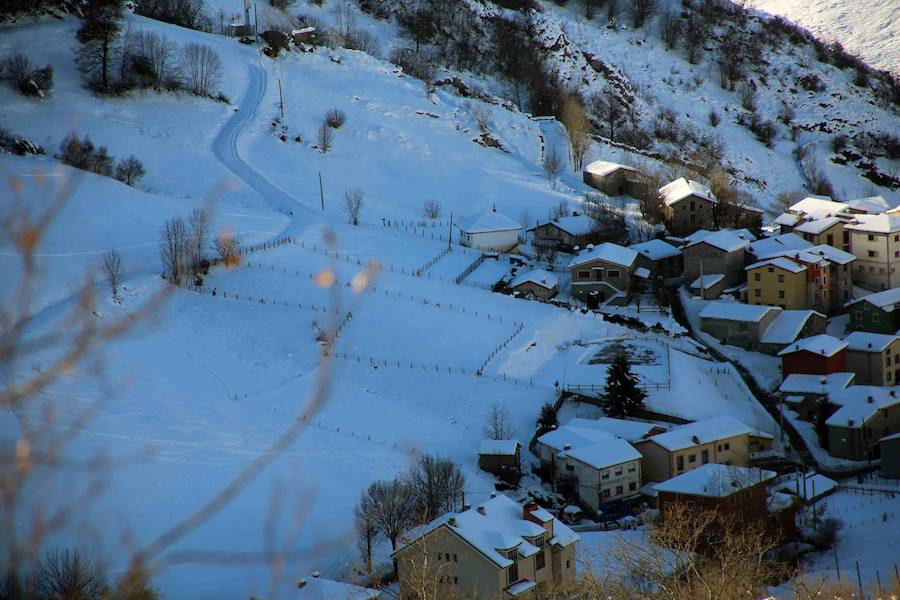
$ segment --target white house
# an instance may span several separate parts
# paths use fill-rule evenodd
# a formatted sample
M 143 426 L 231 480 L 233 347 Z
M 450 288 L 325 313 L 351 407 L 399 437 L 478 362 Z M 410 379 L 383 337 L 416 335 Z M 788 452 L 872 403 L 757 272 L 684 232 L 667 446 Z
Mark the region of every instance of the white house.
M 519 233 L 522 229 L 521 225 L 512 219 L 498 212 L 494 208 L 463 219 L 459 225 L 461 245 L 478 249 L 499 252 L 507 252 L 515 248 L 518 244 Z

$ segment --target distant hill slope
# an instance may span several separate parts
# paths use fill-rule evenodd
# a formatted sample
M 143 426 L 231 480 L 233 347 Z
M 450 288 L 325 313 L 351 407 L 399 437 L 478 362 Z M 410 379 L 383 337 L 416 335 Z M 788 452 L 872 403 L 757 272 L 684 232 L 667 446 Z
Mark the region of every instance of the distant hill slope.
M 850 2 L 842 0 L 747 0 L 744 6 L 780 16 L 807 28 L 827 42 L 838 41 L 848 51 L 859 56 L 874 67 L 900 74 L 900 4 L 887 0 L 857 0 Z

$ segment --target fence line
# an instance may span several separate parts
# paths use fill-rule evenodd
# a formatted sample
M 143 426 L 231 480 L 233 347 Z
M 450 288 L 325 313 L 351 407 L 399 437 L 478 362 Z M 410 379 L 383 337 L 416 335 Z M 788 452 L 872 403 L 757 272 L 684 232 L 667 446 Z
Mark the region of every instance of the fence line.
M 453 282 L 456 284 L 460 284 L 476 269 L 486 260 L 486 254 L 480 254 L 464 271 L 454 278 Z
M 486 359 L 476 373 L 483 375 L 485 369 L 491 360 L 498 354 L 520 333 L 524 330 L 524 323 L 520 322 L 517 327 L 515 332 L 507 338 L 496 348 L 492 352 Z
M 432 258 L 423 265 L 417 269 L 413 271 L 413 276 L 417 277 L 421 277 L 423 273 L 427 271 L 451 252 L 451 248 L 448 247 L 442 250 L 439 254 Z

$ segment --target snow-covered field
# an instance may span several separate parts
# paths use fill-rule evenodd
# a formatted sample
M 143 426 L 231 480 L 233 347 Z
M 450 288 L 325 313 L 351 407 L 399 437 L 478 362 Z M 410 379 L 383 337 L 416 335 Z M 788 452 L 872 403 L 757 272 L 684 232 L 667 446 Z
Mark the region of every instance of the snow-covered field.
M 47 546 L 77 546 L 93 552 L 115 571 L 124 567 L 121 547 L 140 548 L 209 499 L 299 419 L 306 426 L 289 448 L 220 511 L 173 547 L 181 558 L 154 579 L 169 598 L 223 598 L 266 594 L 271 574 L 269 565 L 234 558 L 278 549 L 288 554 L 282 575 L 289 580 L 319 569 L 325 577 L 345 578 L 358 559 L 351 509 L 369 482 L 398 475 L 422 452 L 440 454 L 459 462 L 467 476 L 466 498 L 488 497 L 494 480 L 478 470 L 476 452 L 486 414 L 495 403 L 509 410 L 518 439 L 530 440 L 541 404 L 555 399 L 555 384 L 603 384 L 610 343 L 626 343 L 642 360 L 635 370 L 649 384 L 649 408 L 693 419 L 728 414 L 772 434 L 776 426 L 728 366 L 703 359 L 685 343 L 662 333 L 640 334 L 594 315 L 492 293 L 487 288 L 513 268 L 505 258 L 486 261 L 460 285 L 451 283 L 478 255 L 457 245 L 427 270 L 414 274 L 445 251 L 451 213 L 454 223 L 491 207 L 529 224 L 564 199 L 574 208 L 585 188 L 573 172 L 551 191 L 540 164 L 544 146 L 564 143 L 559 125 L 494 106 L 492 126 L 505 151 L 477 145 L 478 128 L 466 101 L 442 87 L 429 99 L 421 82 L 362 52 L 339 50 L 290 55 L 275 63 L 236 41 L 129 15 L 131 26 L 163 33 L 179 43 L 210 44 L 224 60 L 221 88 L 231 103 L 142 92 L 119 98 L 97 98 L 84 90 L 72 61 L 74 19 L 46 21 L 0 29 L 0 51 L 15 47 L 56 68 L 56 89 L 47 101 L 24 100 L 6 84 L 0 86 L 0 125 L 44 145 L 51 155 L 69 130 L 87 135 L 118 157 L 136 154 L 148 171 L 138 188 L 60 166 L 53 158 L 0 156 L 0 173 L 20 179 L 24 195 L 41 207 L 67 181 L 78 183 L 38 249 L 40 289 L 32 304 L 31 334 L 64 329 L 76 286 L 95 273 L 102 251 L 120 248 L 127 272 L 122 305 L 110 302 L 104 282 L 97 282 L 97 320 L 124 316 L 160 289 L 158 233 L 165 219 L 211 206 L 214 232 L 233 230 L 245 245 L 290 234 L 297 242 L 249 255 L 236 270 L 213 269 L 201 293 L 177 289 L 160 312 L 102 351 L 103 373 L 71 372 L 32 404 L 15 411 L 25 427 L 44 426 L 74 434 L 66 453 L 82 461 L 106 457 L 99 491 L 81 471 L 36 472 L 18 517 L 23 528 L 32 509 L 57 507 L 84 491 L 91 499 L 69 524 L 45 542 Z M 302 418 L 323 363 L 315 332 L 335 319 L 336 312 L 353 314 L 343 327 L 330 365 L 327 403 L 303 422 Z M 587 27 L 554 8 L 570 34 L 599 52 L 619 54 L 628 69 L 642 69 L 621 38 L 589 40 Z M 800 179 L 787 159 L 754 147 L 746 161 L 771 166 L 776 186 L 794 186 Z M 312 147 L 324 113 L 334 107 L 348 113 L 327 155 Z M 361 189 L 366 196 L 359 226 L 347 225 L 342 200 L 348 189 Z M 5 239 L 0 247 L 0 272 L 7 283 L 21 274 L 15 250 Z M 385 222 L 417 222 L 427 199 L 440 201 L 444 214 L 426 227 Z M 694 106 L 694 97 L 677 97 L 676 107 L 699 114 L 723 99 L 711 92 Z M 354 292 L 350 281 L 373 260 L 382 266 L 365 292 Z M 285 143 L 270 132 L 278 109 L 279 81 L 284 97 Z M 588 555 L 608 545 L 611 536 L 589 534 L 582 543 Z M 671 318 L 644 311 L 640 319 L 678 331 Z M 389 25 L 361 18 L 365 26 L 383 36 L 391 33 Z M 317 275 L 331 269 L 336 285 L 325 289 Z M 36 372 L 49 358 L 40 353 L 24 367 Z M 0 301 L 8 300 L 12 285 L 0 285 Z M 672 70 L 674 58 L 653 67 Z

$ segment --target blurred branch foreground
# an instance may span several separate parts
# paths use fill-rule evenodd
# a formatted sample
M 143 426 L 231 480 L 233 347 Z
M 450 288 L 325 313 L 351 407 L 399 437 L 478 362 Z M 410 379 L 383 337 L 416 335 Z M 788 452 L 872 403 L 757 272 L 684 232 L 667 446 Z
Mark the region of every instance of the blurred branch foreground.
M 155 282 L 139 302 L 112 315 L 101 312 L 104 291 L 111 290 L 110 301 L 122 304 L 118 287 L 127 279 L 128 267 L 114 247 L 95 259 L 78 282 L 74 294 L 37 320 L 34 310 L 44 299 L 45 285 L 40 247 L 72 196 L 78 178 L 38 171 L 28 183 L 9 175 L 4 187 L 0 225 L 0 250 L 17 263 L 0 286 L 0 541 L 0 565 L 5 565 L 0 587 L 0 599 L 29 598 L 158 598 L 149 580 L 164 568 L 183 562 L 271 564 L 273 590 L 283 562 L 299 558 L 288 549 L 269 548 L 263 553 L 173 549 L 174 545 L 202 524 L 213 518 L 298 438 L 328 398 L 335 333 L 344 317 L 335 271 L 329 267 L 317 276 L 317 284 L 328 289 L 333 309 L 320 337 L 321 354 L 312 391 L 293 422 L 268 446 L 188 514 L 172 514 L 172 524 L 152 540 L 135 540 L 129 522 L 114 530 L 112 522 L 85 522 L 90 508 L 108 485 L 110 469 L 128 463 L 109 460 L 103 453 L 86 457 L 73 450 L 73 441 L 113 398 L 122 382 L 110 383 L 104 369 L 103 347 L 132 333 L 148 319 L 159 319 L 166 301 L 175 293 L 182 274 Z M 222 268 L 232 268 L 241 261 L 236 239 L 225 231 L 209 243 L 209 203 L 191 214 L 190 225 L 203 236 L 183 236 L 181 249 L 173 249 L 169 233 L 180 219 L 167 221 L 160 236 L 163 272 L 170 270 L 173 262 L 186 272 L 196 273 L 212 248 L 220 254 Z M 77 402 L 51 390 L 62 379 L 81 374 L 104 393 L 98 398 Z M 79 549 L 54 548 L 55 536 L 75 527 L 87 547 L 115 547 L 115 556 L 94 557 Z M 351 287 L 356 293 L 364 290 L 375 275 L 374 265 L 355 275 Z M 100 559 L 115 560 L 124 571 L 114 582 L 107 579 Z M 334 248 L 337 239 L 326 232 L 326 244 Z M 81 485 L 68 487 L 76 477 Z

